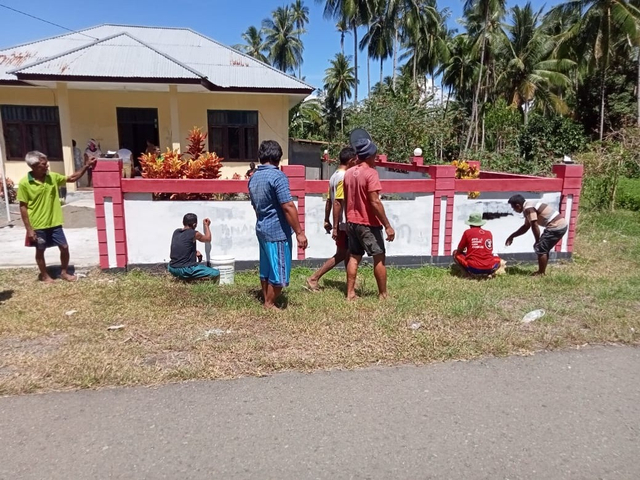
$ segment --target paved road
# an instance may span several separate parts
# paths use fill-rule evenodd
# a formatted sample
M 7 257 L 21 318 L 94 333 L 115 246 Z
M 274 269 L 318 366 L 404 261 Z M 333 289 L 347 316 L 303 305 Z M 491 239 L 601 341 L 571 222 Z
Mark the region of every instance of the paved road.
M 153 389 L 137 388 L 0 398 L 0 479 L 246 479 L 639 479 L 640 471 L 640 350 L 628 347 L 606 347 L 542 355 L 420 367 L 383 368 L 352 372 L 283 375 L 227 381 L 186 383 Z

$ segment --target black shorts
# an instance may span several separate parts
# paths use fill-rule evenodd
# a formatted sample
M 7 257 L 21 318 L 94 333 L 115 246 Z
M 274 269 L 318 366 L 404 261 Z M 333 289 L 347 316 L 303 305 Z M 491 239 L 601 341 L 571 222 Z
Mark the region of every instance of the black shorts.
M 385 253 L 385 246 L 382 231 L 382 227 L 374 227 L 360 224 L 348 223 L 348 242 L 349 252 L 353 255 L 362 257 L 365 253 L 370 256 L 380 255 Z
M 548 255 L 565 234 L 569 228 L 566 226 L 558 229 L 545 229 L 541 236 L 539 241 L 534 246 L 534 250 L 537 255 Z

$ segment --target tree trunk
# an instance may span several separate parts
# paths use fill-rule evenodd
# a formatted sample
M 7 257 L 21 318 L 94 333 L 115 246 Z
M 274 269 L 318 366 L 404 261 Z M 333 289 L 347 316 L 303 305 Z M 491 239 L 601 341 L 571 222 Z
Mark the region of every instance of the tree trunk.
M 371 63 L 371 58 L 367 51 L 367 94 L 369 97 L 371 90 L 371 75 L 370 71 Z
M 640 46 L 638 49 L 638 56 L 637 60 L 638 64 L 638 73 L 636 89 L 637 99 L 637 116 L 638 114 L 637 123 L 638 127 L 640 127 Z
M 383 75 L 383 63 L 384 61 L 382 57 L 380 59 L 380 87 L 382 87 L 383 81 L 384 80 Z
M 526 126 L 528 123 L 529 105 L 528 101 L 523 104 L 524 120 L 524 125 Z
M 344 112 L 343 105 L 344 101 L 342 96 L 341 95 L 340 101 L 341 119 L 341 133 L 343 136 L 344 132 Z
M 344 49 L 345 37 L 345 33 L 343 32 L 341 32 L 341 38 L 340 42 L 341 48 L 341 52 L 344 56 Z
M 418 87 L 417 78 L 417 54 L 415 50 L 414 49 L 413 62 L 413 73 L 412 71 L 413 78 L 413 82 L 416 88 Z
M 354 19 L 353 24 L 354 48 L 354 61 L 355 77 L 354 100 L 354 104 L 357 105 L 358 103 L 358 44 L 357 27 L 357 23 Z
M 469 129 L 465 146 L 465 151 L 469 149 L 471 145 L 471 141 L 473 137 L 474 125 L 476 126 L 476 130 L 477 132 L 478 103 L 484 67 L 484 60 L 486 44 L 486 38 L 483 33 L 480 57 L 480 69 L 473 101 L 472 112 Z M 485 26 L 488 22 L 488 11 L 485 18 Z
M 398 39 L 398 30 L 396 27 L 393 48 L 393 65 L 392 84 L 394 91 L 396 87 L 396 79 L 397 61 Z
M 600 117 L 599 140 L 602 141 L 604 133 L 604 119 L 605 109 L 606 87 L 605 83 L 606 79 L 606 65 L 603 65 L 602 69 L 601 80 L 601 94 Z

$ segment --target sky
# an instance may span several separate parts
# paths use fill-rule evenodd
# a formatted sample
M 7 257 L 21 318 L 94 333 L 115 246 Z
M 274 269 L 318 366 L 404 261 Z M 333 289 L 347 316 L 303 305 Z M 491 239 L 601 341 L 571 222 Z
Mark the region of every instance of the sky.
M 260 26 L 263 19 L 269 17 L 272 10 L 288 3 L 281 0 L 122 0 L 90 1 L 82 0 L 0 0 L 1 4 L 23 11 L 73 30 L 77 30 L 104 23 L 110 23 L 151 26 L 188 27 L 229 46 L 242 43 L 241 34 L 251 25 Z M 340 50 L 340 36 L 335 29 L 335 21 L 323 19 L 323 7 L 314 0 L 306 0 L 305 4 L 310 8 L 310 23 L 306 26 L 307 33 L 303 36 L 304 48 L 304 61 L 302 73 L 308 83 L 316 87 L 322 87 L 324 75 L 330 59 Z M 62 29 L 19 14 L 0 7 L 0 49 L 65 33 Z M 451 23 L 454 28 L 456 20 L 461 17 L 463 1 L 459 0 L 439 0 L 440 8 L 448 7 L 451 11 Z M 359 56 L 360 91 L 366 90 L 366 64 L 364 55 Z M 350 34 L 345 40 L 345 53 L 353 55 L 353 39 Z M 379 65 L 376 61 L 372 66 L 372 83 L 379 77 Z M 391 75 L 392 65 L 390 60 L 385 64 L 385 75 Z M 544 4 L 539 0 L 532 0 L 532 4 L 540 8 Z M 510 0 L 509 6 L 525 2 Z M 549 0 L 547 6 L 555 4 L 560 0 Z

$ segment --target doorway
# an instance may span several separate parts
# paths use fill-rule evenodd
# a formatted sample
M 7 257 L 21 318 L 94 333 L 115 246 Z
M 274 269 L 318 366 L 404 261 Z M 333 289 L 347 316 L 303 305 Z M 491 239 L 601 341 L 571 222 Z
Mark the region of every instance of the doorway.
M 154 145 L 159 146 L 158 112 L 156 108 L 133 108 L 117 107 L 117 119 L 119 143 L 119 148 L 124 148 L 129 149 L 132 153 L 132 160 L 134 168 L 139 167 L 139 156 L 147 150 L 147 141 L 152 141 Z

